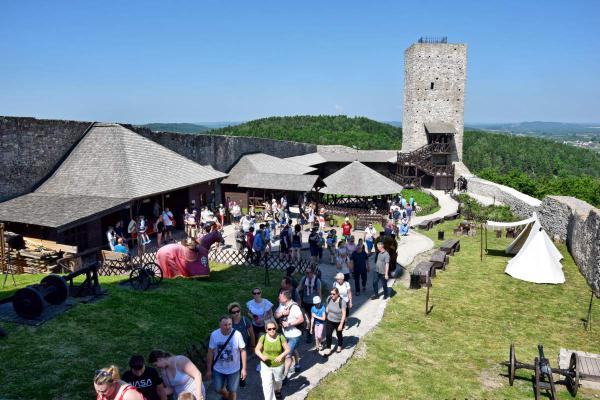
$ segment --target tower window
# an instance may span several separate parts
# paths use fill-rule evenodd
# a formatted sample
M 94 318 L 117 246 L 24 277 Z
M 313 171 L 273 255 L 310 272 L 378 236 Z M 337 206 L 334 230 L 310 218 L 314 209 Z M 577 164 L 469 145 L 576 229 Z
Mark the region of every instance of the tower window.
M 431 82 L 430 85 L 430 89 L 432 89 L 433 91 L 434 87 L 434 82 Z

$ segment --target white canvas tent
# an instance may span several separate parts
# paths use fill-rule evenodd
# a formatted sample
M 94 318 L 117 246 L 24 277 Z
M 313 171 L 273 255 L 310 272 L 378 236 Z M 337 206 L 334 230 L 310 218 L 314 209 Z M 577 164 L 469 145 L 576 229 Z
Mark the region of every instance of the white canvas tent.
M 556 284 L 566 282 L 560 261 L 563 258 L 561 254 L 543 229 L 535 213 L 534 216 L 526 222 L 527 226 L 515 240 L 507 247 L 506 252 L 510 254 L 517 251 L 516 256 L 511 259 L 506 267 L 505 272 L 515 278 L 536 283 L 549 283 Z

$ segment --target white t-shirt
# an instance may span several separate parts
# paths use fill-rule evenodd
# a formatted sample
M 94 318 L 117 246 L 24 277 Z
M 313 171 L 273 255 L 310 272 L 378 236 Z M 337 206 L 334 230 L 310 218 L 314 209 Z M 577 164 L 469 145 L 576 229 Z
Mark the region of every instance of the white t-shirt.
M 289 308 L 289 314 L 286 319 L 286 321 L 293 324 L 297 322 L 303 316 L 300 308 L 297 303 L 292 302 L 289 307 L 283 304 L 280 304 L 275 312 L 281 312 L 288 308 Z M 302 334 L 301 330 L 298 327 L 298 325 L 294 325 L 283 328 L 283 333 L 286 338 L 291 338 L 300 337 Z
M 350 284 L 346 281 L 341 284 L 339 284 L 336 280 L 333 284 L 333 287 L 337 288 L 340 294 L 340 297 L 347 303 L 349 302 L 349 298 L 348 293 L 350 289 Z
M 365 241 L 373 241 L 374 236 L 376 235 L 376 231 L 375 228 L 371 227 L 367 227 L 365 230 Z
M 245 343 L 240 332 L 234 329 L 234 334 L 223 351 L 220 351 L 230 335 L 223 335 L 220 329 L 217 330 L 213 331 L 210 337 L 209 348 L 213 350 L 213 357 L 216 357 L 219 352 L 221 352 L 219 359 L 214 361 L 214 369 L 222 374 L 233 374 L 240 370 L 240 349 L 245 349 Z
M 269 300 L 264 299 L 259 303 L 253 300 L 248 301 L 246 305 L 247 308 L 252 315 L 252 322 L 254 326 L 260 327 L 264 327 L 264 320 L 269 311 L 272 309 L 273 305 Z

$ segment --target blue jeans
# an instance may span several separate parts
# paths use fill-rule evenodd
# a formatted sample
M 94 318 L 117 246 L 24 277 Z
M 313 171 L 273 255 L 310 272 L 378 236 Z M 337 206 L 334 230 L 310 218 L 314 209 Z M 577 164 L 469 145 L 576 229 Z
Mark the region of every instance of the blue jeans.
M 213 377 L 212 381 L 216 390 L 220 391 L 225 385 L 228 392 L 237 392 L 238 390 L 240 378 L 240 371 L 230 374 L 223 374 L 217 371 L 218 370 L 213 370 Z
M 376 273 L 378 272 L 374 271 L 373 276 L 373 286 L 374 294 L 378 296 L 379 294 L 379 283 L 380 281 L 383 288 L 384 299 L 385 298 L 389 297 L 389 292 L 387 284 L 387 279 L 385 279 L 384 274 Z

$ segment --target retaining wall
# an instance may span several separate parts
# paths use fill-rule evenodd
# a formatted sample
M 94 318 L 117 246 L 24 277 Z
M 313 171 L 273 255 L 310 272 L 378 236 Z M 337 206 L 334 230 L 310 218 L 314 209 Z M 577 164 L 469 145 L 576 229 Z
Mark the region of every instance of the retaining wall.
M 510 206 L 512 212 L 519 217 L 528 218 L 540 207 L 542 201 L 522 193 L 512 188 L 473 176 L 464 176 L 467 180 L 467 191 L 479 195 L 494 198 L 504 204 Z
M 580 271 L 596 295 L 600 298 L 600 210 L 583 201 L 573 197 L 565 196 L 547 196 L 541 201 L 509 187 L 491 182 L 480 178 L 464 176 L 468 182 L 467 190 L 472 193 L 493 198 L 509 206 L 515 215 L 524 218 L 530 217 L 536 211 L 544 230 L 555 240 L 566 244 Z

